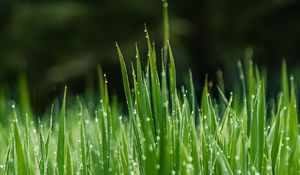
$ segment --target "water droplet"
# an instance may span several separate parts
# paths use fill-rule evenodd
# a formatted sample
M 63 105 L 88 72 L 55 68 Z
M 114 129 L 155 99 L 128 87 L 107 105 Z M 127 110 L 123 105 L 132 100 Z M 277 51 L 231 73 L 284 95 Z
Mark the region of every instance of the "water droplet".
M 235 161 L 236 159 L 237 161 L 241 159 L 240 158 L 237 154 L 235 157 Z
M 240 74 L 240 79 L 243 80 L 244 79 L 244 75 L 242 74 Z
M 237 170 L 237 174 L 241 174 L 243 172 L 241 170 Z
M 207 130 L 208 129 L 208 125 L 206 123 L 205 125 L 205 129 Z
M 148 149 L 151 153 L 153 151 L 153 147 L 152 144 L 150 144 L 148 145 Z
M 191 163 L 187 163 L 189 164 L 186 164 L 186 171 L 189 175 L 190 173 L 190 172 L 194 170 L 194 168 L 192 164 Z
M 159 135 L 158 137 L 157 135 L 156 140 L 159 141 L 160 139 Z
M 158 163 L 155 167 L 157 170 L 160 169 L 160 165 Z
M 147 116 L 146 121 L 149 122 L 150 120 L 149 116 L 148 118 Z
M 104 110 L 103 112 L 103 116 L 106 117 L 107 115 L 107 114 Z

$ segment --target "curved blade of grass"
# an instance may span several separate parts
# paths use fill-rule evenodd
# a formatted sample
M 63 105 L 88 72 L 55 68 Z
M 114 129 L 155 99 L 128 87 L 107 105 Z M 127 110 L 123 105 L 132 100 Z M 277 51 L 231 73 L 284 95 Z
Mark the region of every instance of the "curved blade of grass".
M 129 82 L 128 75 L 125 62 L 121 51 L 117 43 L 116 44 L 117 50 L 120 63 L 121 67 L 122 77 L 124 89 L 125 90 L 126 100 L 129 110 L 129 112 L 132 116 L 133 110 L 132 98 L 131 95 Z
M 143 170 L 144 171 L 142 163 L 142 153 L 141 149 L 142 149 L 140 141 L 140 135 L 137 127 L 135 115 L 137 115 L 132 111 L 134 111 L 130 89 L 129 81 L 126 67 L 125 62 L 120 49 L 116 43 L 116 45 L 120 62 L 121 66 L 122 77 L 123 81 L 124 89 L 125 91 L 127 104 L 129 108 L 129 116 L 131 117 L 130 120 L 132 121 L 132 125 L 134 136 L 134 143 L 135 147 L 137 150 L 138 157 L 141 168 L 139 169 L 141 174 L 144 174 Z

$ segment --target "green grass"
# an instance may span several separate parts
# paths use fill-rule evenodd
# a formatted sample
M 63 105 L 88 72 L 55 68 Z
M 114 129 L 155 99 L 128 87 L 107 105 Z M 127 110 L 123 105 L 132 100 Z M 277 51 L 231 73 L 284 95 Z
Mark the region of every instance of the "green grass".
M 148 48 L 148 61 L 146 65 L 142 64 L 137 45 L 135 61 L 127 68 L 120 47 L 116 44 L 122 74 L 127 110 L 121 112 L 122 107 L 115 98 L 109 96 L 107 79 L 100 66 L 98 68 L 99 90 L 99 96 L 96 101 L 86 100 L 82 97 L 68 98 L 66 87 L 60 105 L 57 101 L 39 121 L 33 114 L 30 104 L 26 78 L 21 76 L 19 85 L 20 103 L 12 104 L 4 88 L 0 90 L 0 174 L 65 174 L 69 175 L 76 174 L 139 174 L 143 175 L 170 174 L 300 174 L 300 145 L 297 97 L 293 76 L 288 76 L 286 63 L 283 62 L 281 77 L 282 83 L 282 89 L 277 98 L 266 99 L 266 73 L 260 71 L 250 58 L 246 58 L 246 65 L 238 64 L 240 82 L 238 88 L 227 96 L 224 90 L 224 84 L 221 72 L 218 72 L 218 85 L 212 85 L 206 77 L 201 98 L 197 97 L 191 72 L 187 85 L 179 89 L 176 79 L 176 71 L 174 59 L 168 39 L 168 21 L 165 16 L 164 41 L 162 59 L 157 59 L 156 49 L 150 38 L 147 29 L 145 29 Z M 218 94 L 212 95 L 211 89 L 217 89 Z M 158 61 L 162 62 L 162 66 L 158 68 Z

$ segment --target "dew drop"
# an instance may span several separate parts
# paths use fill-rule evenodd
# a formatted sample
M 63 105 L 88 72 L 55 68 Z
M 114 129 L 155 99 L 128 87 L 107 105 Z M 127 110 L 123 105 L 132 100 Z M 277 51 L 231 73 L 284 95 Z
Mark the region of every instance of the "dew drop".
M 104 110 L 103 112 L 103 116 L 106 117 L 107 115 L 107 114 Z
M 160 165 L 158 163 L 155 167 L 157 170 L 160 169 Z
M 151 153 L 153 151 L 153 147 L 152 144 L 150 144 L 148 145 L 148 149 Z
M 158 137 L 157 135 L 156 140 L 159 141 L 160 139 L 159 135 Z

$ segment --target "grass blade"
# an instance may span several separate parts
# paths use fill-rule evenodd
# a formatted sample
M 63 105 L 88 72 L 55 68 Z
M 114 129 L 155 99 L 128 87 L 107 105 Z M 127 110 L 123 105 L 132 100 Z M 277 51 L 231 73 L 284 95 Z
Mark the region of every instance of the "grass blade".
M 58 173 L 61 175 L 63 175 L 65 171 L 64 169 L 65 161 L 65 133 L 66 135 L 65 128 L 65 123 L 66 107 L 66 103 L 67 87 L 65 87 L 63 99 L 60 116 L 58 139 L 57 152 L 57 163 Z

